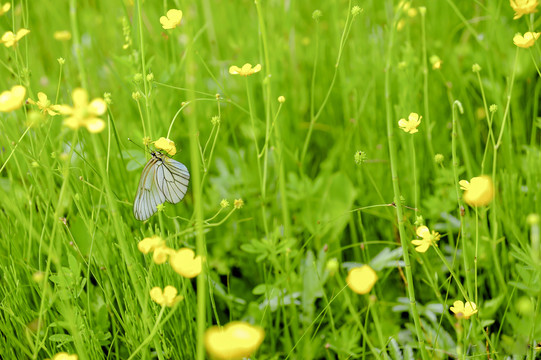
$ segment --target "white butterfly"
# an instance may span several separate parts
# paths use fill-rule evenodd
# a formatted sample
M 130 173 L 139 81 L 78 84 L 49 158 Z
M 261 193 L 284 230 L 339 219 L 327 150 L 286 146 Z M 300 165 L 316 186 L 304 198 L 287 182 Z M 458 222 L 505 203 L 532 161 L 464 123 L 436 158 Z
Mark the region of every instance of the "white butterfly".
M 190 175 L 185 165 L 159 152 L 151 152 L 152 157 L 145 166 L 142 172 L 134 202 L 133 212 L 136 219 L 142 221 L 146 220 L 152 216 L 157 210 L 157 206 L 166 201 L 173 204 L 180 202 L 185 196 L 189 182 Z

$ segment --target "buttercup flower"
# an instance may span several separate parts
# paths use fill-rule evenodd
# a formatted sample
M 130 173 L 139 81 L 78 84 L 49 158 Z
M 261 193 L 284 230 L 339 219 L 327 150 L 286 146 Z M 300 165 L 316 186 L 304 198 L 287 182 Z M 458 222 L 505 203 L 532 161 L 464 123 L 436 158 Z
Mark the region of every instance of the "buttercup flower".
M 163 29 L 173 29 L 177 27 L 180 23 L 182 18 L 182 11 L 177 9 L 170 9 L 169 11 L 168 9 L 166 16 L 161 16 L 160 18 L 160 22 L 162 25 Z
M 4 91 L 0 95 L 0 112 L 8 112 L 13 111 L 20 108 L 23 104 L 25 99 L 26 93 L 26 87 L 19 85 L 15 85 L 9 90 Z
M 347 284 L 350 288 L 350 289 L 359 294 L 366 294 L 371 291 L 376 282 L 378 278 L 376 272 L 368 265 L 362 265 L 364 266 L 354 268 L 350 270 L 346 279 Z
M 533 13 L 537 11 L 536 7 L 538 6 L 538 1 L 536 0 L 510 0 L 510 5 L 513 9 L 515 11 L 514 18 L 512 19 L 517 19 L 523 16 L 523 15 Z
M 138 243 L 138 250 L 144 254 L 148 254 L 150 252 L 154 251 L 156 248 L 165 246 L 165 242 L 161 237 L 157 235 L 153 235 L 153 236 L 145 238 Z
M 541 33 L 537 32 L 526 32 L 523 37 L 520 33 L 518 33 L 513 37 L 513 41 L 516 46 L 519 47 L 524 48 L 528 48 L 534 45 L 535 42 L 539 37 Z
M 492 181 L 490 177 L 485 175 L 480 176 L 472 178 L 470 182 L 463 180 L 459 181 L 461 189 L 465 190 L 463 197 L 466 203 L 471 206 L 484 206 L 489 204 L 492 200 L 494 196 L 494 189 Z
M 160 150 L 164 150 L 165 151 L 171 156 L 175 155 L 177 151 L 174 142 L 166 138 L 162 137 L 161 138 L 154 142 L 155 147 Z
M 221 208 L 226 208 L 230 206 L 228 205 L 230 205 L 228 200 L 226 199 L 222 199 L 220 203 Z
M 436 241 L 440 241 L 440 234 L 435 231 L 430 232 L 430 230 L 425 226 L 418 227 L 416 232 L 418 236 L 422 238 L 422 240 L 412 240 L 412 244 L 416 246 L 415 250 L 421 253 L 425 253 L 431 245 L 437 246 Z
M 450 307 L 450 310 L 454 313 L 456 317 L 460 319 L 461 318 L 468 319 L 473 315 L 478 312 L 476 304 L 473 302 L 466 302 L 466 304 L 463 303 L 463 301 L 458 300 L 454 302 L 452 307 Z
M 179 250 L 170 254 L 170 263 L 173 270 L 182 276 L 187 278 L 191 278 L 195 277 L 201 273 L 202 265 L 202 261 L 201 256 L 195 256 L 194 251 L 188 248 L 183 248 Z
M 59 41 L 70 41 L 72 36 L 70 31 L 66 30 L 61 30 L 63 31 L 58 31 L 54 32 L 53 36 L 54 38 L 55 39 Z
M 0 16 L 4 14 L 9 11 L 11 7 L 11 3 L 7 2 L 1 6 L 0 9 Z
M 416 113 L 410 113 L 408 117 L 408 120 L 402 119 L 399 120 L 398 124 L 401 129 L 406 132 L 412 134 L 418 132 L 417 126 L 418 127 L 419 126 L 421 122 L 422 116 L 420 116 Z
M 105 127 L 105 122 L 97 116 L 103 115 L 106 112 L 107 106 L 104 100 L 100 98 L 97 98 L 88 103 L 88 94 L 86 90 L 77 87 L 72 93 L 72 97 L 74 106 L 72 108 L 68 105 L 60 105 L 54 110 L 58 110 L 62 115 L 69 115 L 69 117 L 64 120 L 64 125 L 75 130 L 82 126 L 86 127 L 89 132 L 94 133 L 102 132 Z
M 244 322 L 231 322 L 222 328 L 215 326 L 208 329 L 205 333 L 205 347 L 212 358 L 222 360 L 229 360 L 247 358 L 258 349 L 264 338 L 264 331 L 261 327 L 253 326 Z
M 229 73 L 233 75 L 237 74 L 243 76 L 248 76 L 260 71 L 261 70 L 261 66 L 262 65 L 258 64 L 254 67 L 252 67 L 252 65 L 248 63 L 246 63 L 240 68 L 236 66 L 231 66 L 229 69 Z
M 163 290 L 159 287 L 155 287 L 151 289 L 150 294 L 151 299 L 160 305 L 165 306 L 171 307 L 185 298 L 181 295 L 177 295 L 178 291 L 175 287 L 168 285 Z
M 171 255 L 175 253 L 175 251 L 165 246 L 160 246 L 162 247 L 157 247 L 154 249 L 153 260 L 156 264 L 162 264 L 166 262 Z
M 78 360 L 78 356 L 74 354 L 71 355 L 65 352 L 59 352 L 61 353 L 57 353 L 52 359 L 53 360 Z
M 5 47 L 11 47 L 15 45 L 19 40 L 30 32 L 30 30 L 22 28 L 16 32 L 18 33 L 16 34 L 12 33 L 14 32 L 9 31 L 5 32 L 2 37 L 0 41 L 0 43 L 3 43 Z
M 29 98 L 27 101 L 30 104 L 39 106 L 38 107 L 43 114 L 47 113 L 51 116 L 59 115 L 57 111 L 58 107 L 57 105 L 52 105 L 48 98 L 46 94 L 42 92 L 38 92 L 38 100 L 37 102 Z

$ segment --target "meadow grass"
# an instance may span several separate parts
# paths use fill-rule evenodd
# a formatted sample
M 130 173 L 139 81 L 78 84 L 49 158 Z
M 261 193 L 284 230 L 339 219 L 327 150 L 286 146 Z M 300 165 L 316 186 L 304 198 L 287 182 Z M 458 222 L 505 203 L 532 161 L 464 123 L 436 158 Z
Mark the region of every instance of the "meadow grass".
M 241 320 L 264 330 L 265 338 L 251 359 L 537 359 L 541 353 L 541 251 L 539 241 L 541 186 L 539 45 L 521 49 L 513 44 L 513 35 L 539 28 L 537 12 L 516 19 L 508 1 L 317 1 L 75 1 L 14 1 L 0 20 L 0 31 L 31 30 L 12 47 L 0 46 L 0 92 L 22 84 L 28 98 L 38 101 L 38 92 L 46 93 L 51 103 L 73 106 L 72 93 L 78 87 L 107 104 L 103 131 L 89 131 L 83 126 L 66 126 L 67 115 L 49 115 L 31 102 L 0 114 L 0 358 L 5 359 L 47 359 L 65 351 L 82 359 L 206 359 L 204 336 L 209 327 Z M 167 204 L 146 222 L 133 217 L 133 203 L 142 169 L 151 154 L 139 146 L 161 137 L 173 140 L 178 151 L 174 158 L 187 166 L 191 175 L 189 190 L 181 204 Z M 157 234 L 172 249 L 191 248 L 203 263 L 197 278 L 186 278 L 137 249 L 140 241 Z M 488 205 L 472 206 L 458 182 L 488 174 L 494 185 L 494 197 Z M 150 296 L 151 288 L 173 285 L 184 298 L 172 306 L 158 305 Z M 359 285 L 369 287 L 362 295 L 355 292 L 350 271 L 367 264 L 378 275 L 372 288 L 364 274 Z M 159 18 L 174 8 L 184 12 L 179 27 L 163 30 Z M 414 112 L 422 117 L 416 133 L 403 132 L 397 123 Z M 468 318 L 449 310 L 457 300 L 474 303 L 478 311 Z M 261 70 L 248 76 L 231 75 L 229 67 L 261 64 Z M 429 245 L 426 252 L 415 251 L 414 238 Z M 57 40 L 55 31 L 68 30 L 71 39 Z M 423 225 L 428 229 L 421 239 L 416 234 Z M 89 115 L 81 110 L 74 117 Z

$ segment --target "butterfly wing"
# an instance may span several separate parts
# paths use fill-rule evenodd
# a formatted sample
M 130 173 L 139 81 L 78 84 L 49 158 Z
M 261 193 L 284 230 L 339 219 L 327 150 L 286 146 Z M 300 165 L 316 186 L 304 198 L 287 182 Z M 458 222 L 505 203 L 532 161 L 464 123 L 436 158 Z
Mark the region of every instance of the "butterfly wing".
M 159 158 L 153 156 L 143 169 L 139 183 L 137 193 L 134 202 L 133 212 L 136 219 L 142 221 L 146 220 L 152 216 L 157 210 L 157 205 L 164 203 L 166 199 L 163 192 L 158 188 L 156 178 L 157 180 L 157 170 L 162 162 Z
M 190 176 L 189 172 L 185 165 L 162 154 L 156 154 L 162 161 L 157 165 L 155 177 L 158 188 L 165 198 L 165 200 L 173 204 L 180 202 L 185 196 L 189 182 Z

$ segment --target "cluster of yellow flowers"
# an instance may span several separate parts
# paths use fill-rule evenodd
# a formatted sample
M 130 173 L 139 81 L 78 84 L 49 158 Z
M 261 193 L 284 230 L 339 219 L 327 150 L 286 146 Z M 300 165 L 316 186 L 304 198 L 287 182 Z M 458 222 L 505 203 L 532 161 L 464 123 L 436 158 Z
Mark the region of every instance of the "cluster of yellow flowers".
M 86 127 L 90 132 L 95 133 L 101 132 L 105 127 L 105 122 L 99 117 L 106 112 L 107 106 L 106 102 L 100 98 L 96 98 L 89 103 L 87 90 L 77 88 L 72 92 L 73 106 L 67 105 L 53 105 L 50 101 L 45 93 L 39 92 L 37 101 L 29 98 L 27 102 L 32 105 L 36 105 L 40 112 L 53 116 L 60 114 L 67 116 L 64 120 L 64 125 L 72 129 L 77 129 L 81 127 Z M 21 85 L 16 85 L 0 94 L 0 112 L 10 112 L 21 108 L 25 102 L 26 94 L 26 88 Z
M 510 0 L 510 5 L 515 12 L 513 19 L 519 19 L 524 15 L 531 14 L 537 12 L 538 0 Z M 525 32 L 523 35 L 519 33 L 515 34 L 513 38 L 513 43 L 518 47 L 524 48 L 528 48 L 534 45 L 536 40 L 539 38 L 540 34 L 539 32 Z
M 264 332 L 262 328 L 243 322 L 232 322 L 223 327 L 214 326 L 206 330 L 204 341 L 207 351 L 214 359 L 239 359 L 247 357 L 258 349 L 264 338 Z M 138 248 L 144 255 L 153 252 L 153 261 L 157 264 L 162 264 L 168 261 L 175 272 L 187 278 L 193 278 L 201 273 L 202 265 L 202 261 L 201 256 L 196 256 L 192 249 L 184 248 L 177 251 L 166 246 L 165 241 L 159 236 L 155 235 L 150 237 L 145 238 L 138 243 Z M 163 306 L 172 307 L 184 299 L 183 295 L 178 295 L 178 291 L 173 285 L 167 285 L 163 290 L 159 287 L 155 287 L 150 290 L 150 296 L 153 301 Z
M 202 265 L 202 260 L 201 256 L 195 256 L 195 253 L 190 248 L 182 248 L 178 250 L 171 249 L 165 245 L 165 241 L 160 237 L 156 235 L 145 238 L 138 243 L 138 248 L 143 254 L 147 254 L 153 251 L 153 261 L 157 264 L 162 264 L 168 261 L 175 272 L 184 277 L 189 278 L 193 278 L 201 273 Z

